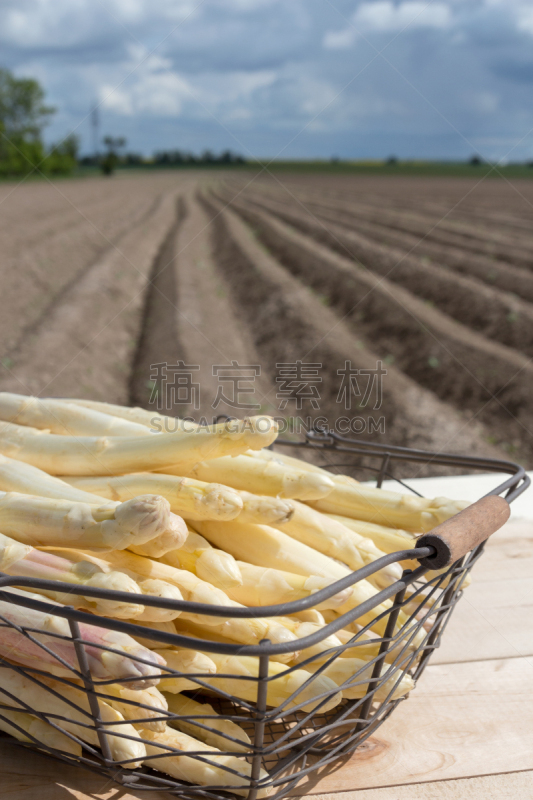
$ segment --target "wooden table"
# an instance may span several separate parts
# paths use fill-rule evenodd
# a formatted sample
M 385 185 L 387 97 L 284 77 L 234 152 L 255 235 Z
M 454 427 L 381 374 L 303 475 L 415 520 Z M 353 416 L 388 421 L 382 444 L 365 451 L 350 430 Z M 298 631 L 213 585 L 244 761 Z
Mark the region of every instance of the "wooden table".
M 473 581 L 458 606 L 445 633 L 443 643 L 408 701 L 400 704 L 391 717 L 356 754 L 329 774 L 302 784 L 294 794 L 313 796 L 313 800 L 501 800 L 526 800 L 533 797 L 533 522 L 511 522 L 493 537 L 473 573 Z M 127 792 L 100 777 L 80 769 L 68 768 L 43 756 L 22 751 L 16 745 L 4 744 L 0 756 L 0 797 L 4 800 L 65 800 L 95 798 L 99 800 L 171 800 L 169 795 Z

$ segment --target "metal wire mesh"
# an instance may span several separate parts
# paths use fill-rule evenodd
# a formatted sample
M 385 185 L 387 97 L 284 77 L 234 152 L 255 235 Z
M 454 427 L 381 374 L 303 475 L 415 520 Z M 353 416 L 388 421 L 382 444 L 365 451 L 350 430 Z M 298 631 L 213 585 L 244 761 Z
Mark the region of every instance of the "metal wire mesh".
M 482 544 L 450 568 L 435 575 L 422 566 L 403 572 L 402 578 L 297 642 L 245 645 L 196 639 L 158 627 L 143 627 L 54 604 L 32 594 L 18 594 L 12 588 L 82 594 L 74 584 L 0 575 L 0 728 L 24 745 L 108 776 L 127 788 L 218 800 L 238 794 L 253 800 L 258 796 L 281 797 L 312 773 L 324 773 L 371 736 L 416 683 L 441 639 L 452 610 L 462 594 L 465 578 L 483 550 Z M 509 503 L 528 487 L 528 479 L 522 468 L 509 462 L 453 456 L 352 441 L 326 431 L 314 431 L 304 443 L 278 442 L 279 446 L 299 446 L 340 455 L 344 466 L 377 473 L 377 485 L 394 474 L 395 461 L 409 461 L 510 474 L 491 494 L 505 494 Z M 163 608 L 179 608 L 192 614 L 249 619 L 296 614 L 311 610 L 343 588 L 366 579 L 386 565 L 431 556 L 431 548 L 416 547 L 383 557 L 306 599 L 273 607 L 249 608 L 221 607 L 139 596 L 138 602 Z M 83 587 L 83 595 L 124 600 L 123 593 Z M 141 643 L 131 650 L 127 636 Z M 168 663 L 157 663 L 154 648 Z

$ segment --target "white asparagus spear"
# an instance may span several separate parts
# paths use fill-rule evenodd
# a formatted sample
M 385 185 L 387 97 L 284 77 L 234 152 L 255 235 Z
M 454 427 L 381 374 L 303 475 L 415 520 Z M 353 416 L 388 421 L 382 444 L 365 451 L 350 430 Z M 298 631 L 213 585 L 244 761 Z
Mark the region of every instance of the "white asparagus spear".
M 333 680 L 326 676 L 315 675 L 307 686 L 303 685 L 314 675 L 304 669 L 287 668 L 283 663 L 269 660 L 268 674 L 271 679 L 267 683 L 267 705 L 276 707 L 287 701 L 293 693 L 297 692 L 296 696 L 288 702 L 287 708 L 302 704 L 303 710 L 311 711 L 321 703 L 320 710 L 324 712 L 333 708 L 341 702 L 342 696 Z M 210 653 L 209 656 L 216 666 L 217 677 L 206 677 L 205 681 L 215 691 L 220 690 L 249 702 L 257 702 L 257 685 L 256 681 L 242 680 L 242 676 L 258 678 L 259 672 L 259 659 L 251 656 L 232 656 Z M 161 691 L 173 691 L 166 688 L 166 679 L 162 680 Z M 161 651 L 168 660 L 167 651 Z M 319 696 L 323 694 L 329 695 L 323 699 Z
M 199 603 L 240 608 L 241 604 L 232 600 L 226 593 L 207 582 L 200 579 L 189 571 L 177 569 L 170 565 L 145 559 L 123 551 L 105 555 L 109 564 L 134 576 L 139 580 L 141 575 L 157 577 L 178 588 L 186 601 Z M 266 637 L 277 643 L 294 641 L 297 637 L 275 619 L 268 618 L 244 619 L 219 617 L 182 612 L 184 619 L 190 620 L 201 626 L 205 630 L 220 634 L 235 642 L 246 644 L 256 644 Z M 89 560 L 93 560 L 95 552 L 85 554 Z M 282 657 L 286 661 L 290 656 Z M 139 618 L 131 621 L 137 623 Z
M 54 499 L 88 503 L 93 505 L 112 504 L 109 500 L 102 496 L 96 498 L 93 494 L 71 486 L 60 478 L 50 475 L 46 472 L 32 465 L 16 459 L 0 455 L 0 490 L 6 492 L 15 492 Z
M 142 593 L 147 596 L 156 597 L 167 600 L 182 601 L 183 597 L 179 589 L 175 586 L 167 582 L 156 579 L 144 579 L 139 582 Z M 176 609 L 166 609 L 145 605 L 143 613 L 136 618 L 148 622 L 169 621 L 176 619 L 180 615 L 181 611 Z
M 320 611 L 315 608 L 311 608 L 298 612 L 296 612 L 290 615 L 290 619 L 298 620 L 301 622 L 311 622 L 318 625 L 325 625 L 326 621 L 324 615 Z
M 61 581 L 70 583 L 77 587 L 84 586 L 140 594 L 142 589 L 131 577 L 122 572 L 106 570 L 82 557 L 77 561 L 69 557 L 71 551 L 59 549 L 53 552 L 41 551 L 19 543 L 0 533 L 0 571 L 10 575 Z M 91 611 L 96 614 L 123 619 L 138 617 L 144 612 L 144 606 L 137 603 L 87 597 L 81 594 L 59 592 L 40 589 L 41 593 L 59 603 L 71 605 L 76 608 Z
M 236 627 L 231 619 L 219 618 L 218 624 L 207 624 L 204 617 L 186 614 L 184 619 L 174 621 L 175 633 L 181 634 L 209 641 L 220 642 L 231 644 L 241 643 L 246 644 L 258 644 L 263 639 L 268 639 L 274 643 L 284 643 L 289 642 L 294 643 L 294 650 L 286 654 L 273 655 L 271 658 L 282 663 L 291 663 L 296 660 L 300 652 L 297 648 L 297 636 L 292 631 L 292 625 L 287 626 L 280 622 L 278 618 L 261 618 L 256 620 L 252 619 L 249 628 L 251 636 L 242 636 L 242 626 Z
M 176 549 L 183 546 L 188 535 L 187 527 L 183 519 L 175 514 L 171 514 L 170 523 L 166 530 L 149 541 L 142 544 L 133 544 L 129 547 L 133 552 L 145 557 L 154 558 L 159 558 Z
M 372 541 L 380 551 L 380 555 L 414 547 L 417 534 L 410 531 L 388 527 L 361 519 L 327 513 L 322 515 L 339 522 L 361 536 L 367 541 Z M 351 476 L 334 474 L 308 462 L 288 456 L 278 451 L 274 452 L 268 449 L 263 449 L 259 451 L 249 451 L 245 454 L 255 458 L 278 461 L 290 467 L 303 469 L 326 475 L 332 479 L 337 486 L 344 487 L 357 487 L 361 484 Z M 460 501 L 450 501 L 446 498 L 437 498 L 432 502 L 456 505 Z M 404 568 L 414 568 L 418 565 L 416 561 L 404 561 L 403 564 Z M 376 581 L 377 586 L 383 585 Z M 461 510 L 458 505 L 457 510 Z M 427 574 L 437 574 L 432 572 Z
M 420 533 L 428 531 L 468 506 L 468 502 L 456 501 L 441 497 L 428 499 L 412 495 L 407 495 L 366 486 L 350 481 L 345 483 L 335 483 L 334 488 L 327 497 L 309 502 L 312 507 L 325 513 L 361 519 L 381 525 Z
M 377 546 L 376 558 L 385 553 L 390 553 L 413 547 L 416 539 L 416 534 L 396 528 L 391 528 L 364 520 L 333 514 L 321 514 L 344 525 L 364 538 L 366 542 L 371 541 Z M 311 471 L 325 475 L 331 478 L 335 484 L 343 487 L 360 486 L 359 482 L 350 476 L 334 474 L 306 461 L 292 457 L 280 452 L 267 449 L 263 449 L 259 451 L 248 451 L 246 455 L 268 461 L 273 460 L 293 468 Z M 417 562 L 404 562 L 404 566 L 413 568 L 417 567 Z M 376 585 L 383 585 L 376 581 Z M 446 501 L 446 498 L 438 498 Z
M 339 522 L 361 536 L 371 540 L 379 549 L 385 553 L 391 553 L 406 549 L 411 549 L 416 546 L 416 536 L 414 533 L 394 528 L 387 527 L 366 521 L 338 515 L 326 514 L 329 518 Z
M 31 742 L 35 747 L 40 743 L 47 748 L 51 748 L 78 757 L 82 756 L 82 749 L 80 745 L 63 733 L 44 721 L 21 711 L 12 711 L 5 708 L 0 708 L 0 729 L 22 742 Z M 0 702 L 9 704 L 9 699 L 0 695 Z
M 129 569 L 113 570 L 112 564 L 104 557 L 98 556 L 93 552 L 86 552 L 70 548 L 43 548 L 37 552 L 40 559 L 47 565 L 53 566 L 53 561 L 43 560 L 47 557 L 64 562 L 76 576 L 80 576 L 84 579 L 88 576 L 91 582 L 84 585 L 94 585 L 100 588 L 112 588 L 122 591 L 134 591 L 139 594 L 180 601 L 184 599 L 178 587 L 173 584 L 158 578 L 152 578 L 140 575 Z M 121 618 L 136 619 L 155 622 L 174 620 L 181 612 L 175 609 L 166 609 L 140 605 L 136 612 L 129 615 L 125 613 L 120 614 Z M 115 586 L 108 585 L 109 576 L 118 576 L 122 576 L 125 585 L 128 580 L 134 588 L 120 588 L 119 584 Z M 52 579 L 70 581 L 69 576 L 52 578 L 52 574 L 44 576 L 33 572 L 33 577 L 48 577 Z M 89 597 L 89 610 L 99 613 L 90 605 L 100 602 Z M 64 602 L 59 596 L 58 602 Z M 113 603 L 115 601 L 100 601 L 107 602 Z M 57 568 L 62 568 L 60 563 Z M 109 616 L 114 614 L 105 614 Z
M 392 553 L 416 547 L 417 535 L 411 532 L 390 528 L 365 521 L 332 515 L 325 515 L 339 521 L 354 532 L 365 537 L 369 540 L 373 541 L 376 546 L 385 553 Z M 416 569 L 419 565 L 416 560 L 406 560 L 399 563 L 404 568 Z M 443 572 L 431 570 L 425 575 L 425 580 L 429 581 L 433 577 L 437 576 Z M 461 587 L 466 588 L 471 582 L 470 575 L 466 575 Z
M 55 658 L 54 653 L 73 669 L 79 670 L 78 661 L 67 620 L 57 615 L 35 610 L 7 601 L 0 601 L 0 614 L 4 621 L 0 629 L 0 655 L 25 666 L 41 669 L 61 677 L 72 678 L 72 671 L 63 665 Z M 144 688 L 157 683 L 164 660 L 126 634 L 79 622 L 81 637 L 84 642 L 90 669 L 93 676 L 100 680 L 114 680 L 120 683 L 124 682 L 131 688 Z M 39 594 L 10 587 L 6 590 L 9 594 L 33 599 L 60 607 L 60 605 Z M 32 639 L 20 632 L 17 627 L 27 630 L 32 628 Z M 101 648 L 100 646 L 112 648 L 113 652 Z M 39 645 L 44 644 L 49 652 Z
M 173 512 L 191 520 L 216 519 L 227 521 L 239 517 L 240 521 L 254 522 L 266 524 L 282 524 L 292 517 L 293 507 L 291 502 L 275 497 L 263 495 L 255 495 L 249 492 L 234 489 L 219 483 L 208 483 L 191 478 L 155 473 L 137 473 L 121 476 L 62 476 L 62 480 L 71 486 L 99 496 L 117 501 L 123 501 L 144 493 L 156 493 L 168 499 Z
M 348 476 L 339 476 L 311 463 L 304 460 L 289 456 L 278 450 L 263 449 L 256 451 L 249 450 L 246 454 L 254 458 L 258 458 L 267 461 L 272 461 L 293 469 L 307 471 L 322 475 L 336 482 L 337 478 L 341 477 L 343 478 Z
M 129 407 L 97 401 L 73 398 L 67 398 L 60 401 L 65 404 L 79 406 L 93 410 L 141 425 L 153 432 L 172 432 L 176 430 L 194 430 L 199 426 L 191 421 L 165 415 L 139 407 Z
M 0 453 L 34 465 L 54 475 L 80 475 L 123 474 L 128 472 L 160 470 L 167 467 L 191 467 L 200 460 L 241 453 L 249 448 L 256 449 L 272 443 L 277 436 L 278 426 L 273 419 L 265 416 L 249 418 L 241 421 L 233 420 L 181 434 L 160 434 L 151 436 L 115 437 L 63 436 L 44 432 L 35 428 L 21 426 L 6 422 L 0 422 Z
M 198 521 L 191 523 L 192 527 L 216 546 L 227 551 L 237 559 L 260 566 L 289 571 L 303 575 L 315 575 L 335 580 L 342 578 L 350 574 L 350 570 L 306 545 L 292 538 L 282 531 L 270 526 L 242 523 L 238 519 L 230 522 L 208 521 Z
M 339 560 L 345 564 L 354 571 L 376 560 L 385 554 L 378 549 L 371 540 L 367 540 L 346 526 L 298 501 L 293 501 L 294 513 L 291 518 L 282 525 L 272 523 L 272 527 L 281 528 L 283 532 L 323 554 Z M 384 588 L 399 579 L 402 573 L 401 566 L 394 564 L 382 569 L 374 575 L 369 577 L 369 581 L 380 588 Z
M 331 579 L 314 576 L 304 576 L 284 571 L 253 565 L 242 561 L 236 562 L 233 557 L 224 551 L 213 548 L 201 535 L 191 531 L 184 547 L 166 554 L 160 560 L 165 565 L 192 572 L 218 589 L 225 591 L 230 599 L 246 606 L 278 604 L 304 598 L 330 585 Z M 318 608 L 336 608 L 347 602 L 353 591 L 351 587 L 332 596 L 322 603 Z M 127 552 L 121 551 L 122 555 L 114 553 L 112 557 L 114 565 L 125 564 L 129 556 Z M 168 573 L 161 572 L 162 566 L 153 566 L 149 568 L 156 571 L 164 579 L 163 575 Z M 138 562 L 139 568 L 143 567 L 143 562 Z
M 212 456 L 210 460 L 202 460 L 198 459 L 198 463 L 190 465 L 187 470 L 177 474 L 175 469 L 159 469 L 160 472 L 183 475 L 208 482 L 219 482 L 237 489 L 260 495 L 269 495 L 286 499 L 295 498 L 306 501 L 324 497 L 336 486 L 329 477 L 301 470 L 292 469 L 281 464 L 251 458 L 247 455 L 237 455 L 232 458 L 227 456 L 216 458 Z
M 219 483 L 209 483 L 176 475 L 155 475 L 148 473 L 138 473 L 117 478 L 93 477 L 62 477 L 72 485 L 91 492 L 118 500 L 124 500 L 131 496 L 133 486 L 137 489 L 136 494 L 153 491 L 165 496 L 169 501 L 174 512 L 190 519 L 232 519 L 238 516 L 244 521 L 261 523 L 282 522 L 289 518 L 292 513 L 292 505 L 280 498 L 254 495 L 246 491 L 238 491 Z M 157 432 L 191 431 L 197 429 L 198 425 L 191 421 L 163 415 L 140 408 L 132 408 L 99 402 L 72 399 L 60 401 L 100 412 Z M 248 450 L 249 455 L 255 451 Z
M 229 755 L 223 755 L 219 750 L 188 735 L 167 726 L 164 733 L 141 730 L 142 737 L 151 741 L 146 746 L 148 757 L 144 765 L 165 773 L 179 780 L 202 786 L 219 786 L 228 787 L 227 791 L 244 796 L 248 796 L 251 780 L 251 765 L 241 758 Z M 273 789 L 259 788 L 257 798 L 266 797 Z M 202 752 L 201 759 L 184 755 L 188 752 Z M 261 768 L 258 779 L 263 780 L 267 778 L 267 773 Z M 173 755 L 172 750 L 178 751 L 180 755 Z M 150 756 L 159 756 L 151 759 Z
M 302 663 L 307 659 L 313 656 L 318 656 L 317 664 L 323 655 L 341 646 L 341 642 L 334 634 L 330 634 L 313 646 L 305 648 L 294 654 L 294 658 L 290 663 Z M 298 620 L 291 617 L 278 617 L 281 623 L 297 637 L 297 639 L 302 639 L 319 631 L 324 627 L 325 623 L 318 623 Z
M 221 484 L 204 482 L 172 475 L 148 473 L 137 473 L 119 476 L 102 476 L 80 477 L 63 476 L 63 480 L 70 485 L 86 492 L 117 501 L 124 501 L 145 493 L 154 493 L 164 497 L 169 501 L 172 512 L 191 519 L 215 519 L 230 520 L 238 516 L 243 508 L 243 502 L 237 491 Z
M 34 466 L 18 460 L 0 456 L 0 491 L 16 492 L 54 499 L 116 507 L 121 504 L 116 501 L 107 499 L 71 486 L 58 478 L 50 475 Z M 171 512 L 168 530 L 163 530 L 152 539 L 141 547 L 146 548 L 146 554 L 158 557 L 168 551 L 182 545 L 187 535 L 187 529 L 182 519 Z
M 226 522 L 204 521 L 193 523 L 210 541 L 231 553 L 234 557 L 264 566 L 287 570 L 307 576 L 316 575 L 326 578 L 333 582 L 350 574 L 351 570 L 302 543 L 292 539 L 281 531 L 268 526 L 243 524 L 236 521 Z M 354 608 L 377 593 L 377 589 L 365 580 L 359 580 L 353 587 L 351 596 L 337 611 L 341 613 Z M 378 605 L 371 611 L 361 617 L 359 621 L 367 625 L 390 607 L 390 601 Z M 383 633 L 387 620 L 382 619 L 373 625 L 378 632 Z M 405 622 L 405 616 L 400 611 L 399 618 L 400 622 Z
M 276 605 L 306 598 L 331 584 L 331 579 L 314 576 L 304 576 L 286 571 L 253 565 L 242 561 L 237 561 L 242 579 L 242 583 L 227 589 L 227 593 L 230 598 L 246 606 Z M 326 599 L 316 607 L 320 609 L 337 608 L 347 602 L 354 590 L 350 587 Z
M 342 690 L 343 699 L 358 699 L 365 696 L 369 688 L 369 681 L 372 675 L 374 665 L 358 658 L 337 658 L 323 670 L 323 674 L 332 679 Z M 396 699 L 404 696 L 414 688 L 414 682 L 410 675 L 396 671 L 380 685 L 374 696 L 376 700 L 383 701 L 392 691 L 391 699 Z M 390 669 L 389 665 L 383 668 L 382 679 L 386 678 L 386 669 Z
M 133 619 L 130 623 L 143 627 L 152 631 L 155 630 L 159 632 L 172 635 L 176 635 L 176 629 L 174 626 L 174 622 L 146 622 Z M 152 649 L 156 648 L 161 650 L 165 648 L 171 649 L 173 646 L 138 634 L 137 632 L 134 639 L 147 649 Z
M 168 704 L 166 699 L 156 687 L 149 687 L 143 690 L 133 690 L 118 684 L 107 684 L 98 688 L 98 696 L 122 714 L 124 719 L 135 721 L 135 727 L 141 727 L 154 731 L 161 732 L 165 730 L 167 717 L 164 712 L 168 711 Z M 149 707 L 141 708 L 138 704 Z
M 283 525 L 290 521 L 294 513 L 294 505 L 292 501 L 266 495 L 256 495 L 252 493 L 240 490 L 239 494 L 243 502 L 243 508 L 238 517 L 239 521 L 244 522 L 249 522 L 261 524 Z
M 80 689 L 46 678 L 39 677 L 41 685 L 7 667 L 0 666 L 0 701 L 9 693 L 33 709 L 46 715 L 60 727 L 93 746 L 99 746 L 99 741 L 95 729 L 91 725 L 90 709 L 87 694 Z M 100 711 L 113 759 L 117 761 L 135 759 L 124 765 L 125 768 L 132 769 L 139 766 L 146 754 L 146 750 L 135 728 L 129 724 L 124 724 L 123 716 L 104 701 L 100 701 Z M 16 707 L 18 703 L 9 698 L 6 702 Z M 67 720 L 56 720 L 53 715 L 60 715 Z M 47 690 L 44 686 L 54 690 L 57 695 Z M 19 702 L 21 709 L 26 708 Z
M 82 435 L 95 436 L 122 436 L 145 435 L 146 431 L 145 426 L 123 420 L 117 417 L 53 399 L 46 399 L 4 392 L 0 392 L 0 420 L 26 426 L 47 430 L 54 434 L 76 436 Z
M 246 753 L 250 751 L 251 740 L 241 726 L 232 721 L 219 716 L 212 706 L 207 703 L 200 703 L 180 693 L 176 694 L 167 693 L 166 698 L 168 705 L 168 710 L 173 714 L 179 715 L 179 719 L 169 718 L 168 724 L 222 751 Z
M 115 551 L 102 553 L 96 549 L 84 549 L 85 554 L 99 558 L 103 558 L 114 568 L 145 578 L 152 578 L 162 580 L 172 584 L 180 589 L 185 600 L 194 600 L 194 592 L 202 592 L 203 599 L 197 601 L 225 605 L 232 603 L 222 589 L 211 585 L 193 571 L 174 566 L 177 561 L 174 552 L 168 554 L 158 561 L 137 555 L 129 551 Z M 198 535 L 198 539 L 203 538 Z
M 161 559 L 165 563 L 179 569 L 187 570 L 194 573 L 201 579 L 213 584 L 222 589 L 227 590 L 242 583 L 242 576 L 233 556 L 223 550 L 216 549 L 195 531 L 189 530 L 188 536 L 184 544 L 179 548 L 166 553 Z
M 216 642 L 235 643 L 229 635 L 222 625 L 219 628 L 203 624 L 197 620 L 193 622 L 187 619 L 174 620 L 176 631 L 185 635 Z M 288 654 L 271 656 L 272 660 L 284 663 L 299 663 L 312 656 L 320 656 L 333 648 L 341 646 L 341 642 L 335 635 L 330 635 L 313 646 L 301 651 L 296 649 Z M 275 621 L 278 625 L 283 625 L 291 635 L 291 639 L 286 640 L 294 642 L 296 648 L 297 640 L 317 632 L 325 623 L 318 625 L 316 623 L 304 622 L 288 617 L 277 617 Z M 274 641 L 274 637 L 267 632 L 263 638 Z M 273 622 L 265 617 L 266 622 Z M 257 640 L 254 644 L 260 643 Z
M 168 501 L 158 495 L 144 495 L 120 504 L 90 505 L 86 503 L 52 499 L 10 492 L 0 492 L 0 531 L 24 543 L 33 545 L 102 547 L 112 549 L 123 549 L 127 547 L 146 543 L 169 530 L 180 520 L 179 539 L 182 540 L 181 529 L 182 521 L 175 514 L 171 517 Z
M 152 650 L 155 654 L 166 661 L 167 668 L 178 673 L 174 676 L 164 669 L 159 686 L 159 691 L 176 693 L 188 690 L 195 690 L 202 687 L 200 683 L 194 681 L 194 677 L 205 680 L 207 676 L 215 674 L 217 670 L 216 665 L 210 654 L 203 653 L 196 650 L 171 647 Z M 184 677 L 189 674 L 190 678 Z

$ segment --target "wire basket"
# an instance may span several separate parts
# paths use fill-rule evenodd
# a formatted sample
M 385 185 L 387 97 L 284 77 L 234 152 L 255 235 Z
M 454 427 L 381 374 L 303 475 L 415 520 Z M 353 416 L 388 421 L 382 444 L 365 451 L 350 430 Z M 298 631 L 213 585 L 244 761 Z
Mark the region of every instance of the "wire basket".
M 282 797 L 309 773 L 325 770 L 370 737 L 415 684 L 440 640 L 451 613 L 461 595 L 465 578 L 482 553 L 485 538 L 500 525 L 490 521 L 490 509 L 481 507 L 476 522 L 467 532 L 455 516 L 453 537 L 427 535 L 417 540 L 417 547 L 385 556 L 307 598 L 270 607 L 226 607 L 132 595 L 53 581 L 0 575 L 0 625 L 12 635 L 22 637 L 30 651 L 42 653 L 42 668 L 16 665 L 4 650 L 0 659 L 0 728 L 13 733 L 22 745 L 100 773 L 127 788 L 216 800 L 240 795 L 252 800 L 261 796 Z M 312 619 L 312 609 L 324 608 L 335 594 L 372 576 L 386 565 L 410 562 L 401 579 L 372 595 L 321 628 L 294 642 L 245 645 L 198 639 L 94 615 L 8 592 L 6 587 L 79 594 L 97 598 L 136 601 L 146 606 L 179 609 L 185 614 L 247 620 L 293 615 Z M 127 634 L 164 650 L 171 647 L 199 650 L 210 659 L 228 657 L 243 665 L 241 672 L 190 672 L 161 666 L 162 684 L 180 686 L 181 698 L 208 705 L 178 713 L 134 699 L 121 699 L 122 721 L 109 713 L 112 680 L 99 680 L 90 666 L 99 652 L 118 650 L 91 642 L 90 625 Z M 372 472 L 379 487 L 385 478 L 394 479 L 394 467 L 402 461 L 511 475 L 487 496 L 503 496 L 510 504 L 530 483 L 522 467 L 510 462 L 443 454 L 356 441 L 323 430 L 309 432 L 303 442 L 277 441 L 276 446 L 309 448 L 341 458 L 343 473 L 355 469 L 359 479 Z M 64 619 L 64 632 L 15 625 L 9 618 L 10 603 Z M 159 671 L 149 659 L 130 656 L 131 661 L 149 682 Z M 154 741 L 153 729 L 166 722 L 174 732 L 166 742 Z M 124 757 L 124 751 L 142 742 L 147 755 Z M 120 685 L 137 687 L 139 678 L 125 676 Z M 17 712 L 29 713 L 38 724 L 29 726 Z M 32 688 L 39 686 L 39 708 L 32 701 Z M 298 663 L 285 664 L 300 650 Z M 9 690 L 15 686 L 27 686 L 27 692 Z M 52 661 L 55 675 L 49 679 Z

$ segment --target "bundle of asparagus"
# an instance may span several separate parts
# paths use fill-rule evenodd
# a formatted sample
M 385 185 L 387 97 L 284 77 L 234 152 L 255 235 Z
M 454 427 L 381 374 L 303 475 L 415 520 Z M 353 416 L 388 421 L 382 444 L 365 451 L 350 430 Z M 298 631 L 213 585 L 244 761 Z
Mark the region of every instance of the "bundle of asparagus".
M 142 537 L 137 535 L 134 542 L 130 534 L 123 544 L 113 546 L 132 547 L 141 554 L 156 557 L 183 545 L 187 537 L 188 532 L 182 518 L 171 512 L 169 502 L 159 495 L 129 497 L 129 506 L 112 499 L 110 500 L 70 486 L 63 481 L 29 464 L 5 457 L 0 455 L 0 491 L 4 492 L 28 494 L 33 496 L 77 503 L 102 506 L 104 511 L 96 511 L 97 519 L 105 513 L 110 518 L 117 508 L 118 514 L 124 516 L 124 508 L 134 509 L 140 514 L 144 502 L 148 510 L 150 501 L 153 506 L 152 519 L 147 513 L 145 521 L 140 515 L 136 527 L 143 526 Z M 51 538 L 50 544 L 62 544 L 66 534 L 60 532 Z M 123 521 L 126 529 L 131 521 L 126 517 Z M 96 540 L 89 539 L 89 546 L 96 546 Z M 109 519 L 107 523 L 106 534 L 110 533 Z M 132 515 L 131 524 L 136 522 Z M 50 504 L 47 509 L 50 514 Z
M 56 676 L 71 677 L 73 669 L 78 669 L 78 662 L 68 623 L 63 617 L 24 607 L 13 602 L 0 599 L 0 655 L 17 663 L 44 670 Z M 102 628 L 97 625 L 80 624 L 81 638 L 84 642 L 91 673 L 99 680 L 112 680 L 135 689 L 142 689 L 158 683 L 161 673 L 160 667 L 165 665 L 164 658 L 141 645 L 127 634 Z M 10 587 L 9 594 L 39 601 L 46 600 L 41 595 Z M 61 605 L 48 600 L 50 605 L 59 607 Z M 31 636 L 26 635 L 25 630 L 31 630 Z
M 41 677 L 37 681 L 0 664 L 0 699 L 6 698 L 6 704 L 11 705 L 13 709 L 29 713 L 35 711 L 46 717 L 50 724 L 56 723 L 60 730 L 71 734 L 80 740 L 96 747 L 99 743 L 96 730 L 87 725 L 90 714 L 89 700 L 86 694 L 74 686 L 48 678 Z M 123 716 L 104 701 L 100 701 L 100 712 L 113 759 L 122 762 L 124 767 L 132 769 L 141 765 L 146 755 L 146 749 L 137 730 L 130 724 L 125 724 Z
M 197 739 L 167 726 L 165 733 L 156 733 L 150 730 L 141 730 L 143 738 L 150 740 L 146 747 L 148 757 L 146 765 L 166 773 L 178 779 L 202 786 L 222 786 L 235 793 L 244 796 L 248 795 L 251 775 L 251 765 L 242 759 L 229 755 L 224 755 L 216 748 L 206 743 L 200 743 Z M 266 788 L 258 788 L 258 798 L 266 797 L 272 790 Z M 201 753 L 201 759 L 181 755 L 188 752 Z M 266 772 L 261 768 L 259 779 L 264 781 L 268 777 Z M 174 752 L 180 753 L 179 757 L 171 757 Z
M 0 452 L 4 455 L 32 464 L 54 475 L 66 474 L 75 475 L 98 475 L 104 472 L 117 475 L 133 471 L 152 471 L 167 467 L 171 469 L 178 467 L 182 470 L 195 465 L 200 458 L 216 458 L 227 455 L 236 455 L 250 449 L 257 449 L 272 444 L 277 434 L 277 424 L 268 418 L 251 418 L 240 422 L 230 421 L 217 425 L 203 427 L 193 431 L 159 434 L 155 436 L 73 436 L 51 433 L 32 427 L 27 427 L 8 422 L 0 422 Z
M 251 741 L 249 736 L 237 723 L 219 716 L 209 703 L 200 703 L 182 694 L 166 694 L 166 701 L 170 712 L 176 715 L 178 719 L 169 721 L 170 725 L 221 750 L 248 753 L 250 748 Z
M 31 743 L 38 747 L 43 747 L 47 750 L 56 751 L 78 757 L 82 756 L 82 748 L 77 742 L 55 728 L 50 724 L 25 712 L 15 711 L 2 707 L 0 711 L 0 730 L 9 734 L 22 742 Z
M 313 608 L 290 616 L 237 618 L 231 609 L 285 603 L 310 597 L 386 553 L 412 548 L 418 535 L 460 510 L 465 504 L 441 498 L 425 500 L 369 488 L 346 476 L 333 475 L 313 465 L 266 449 L 276 438 L 277 424 L 266 416 L 205 427 L 146 411 L 91 401 L 42 399 L 0 392 L 0 571 L 8 575 L 63 582 L 34 592 L 10 587 L 0 602 L 0 705 L 0 727 L 24 741 L 36 739 L 43 746 L 79 755 L 81 745 L 99 746 L 98 732 L 87 723 L 88 703 L 68 622 L 52 610 L 65 604 L 94 614 L 95 625 L 79 624 L 112 755 L 130 768 L 141 763 L 201 786 L 224 785 L 244 795 L 252 773 L 242 754 L 251 754 L 249 737 L 236 722 L 219 716 L 205 698 L 235 696 L 245 707 L 256 701 L 260 659 L 246 655 L 221 655 L 209 651 L 208 642 L 253 646 L 265 639 L 289 645 L 288 652 L 270 658 L 265 702 L 282 716 L 292 709 L 329 711 L 345 699 L 361 698 L 367 693 L 391 601 L 382 602 L 333 635 L 321 629 L 398 579 L 401 566 L 390 565 L 323 600 Z M 393 655 L 411 652 L 422 634 L 414 635 L 409 604 L 398 620 L 400 634 L 387 656 L 385 674 L 374 695 L 379 702 L 404 696 L 414 685 L 409 675 L 389 665 Z M 131 621 L 145 630 L 135 638 L 101 627 L 104 617 Z M 158 643 L 156 635 L 177 633 L 188 638 L 187 648 Z M 421 594 L 415 612 L 436 613 L 435 596 Z M 16 598 L 49 603 L 48 614 L 8 601 Z M 120 599 L 93 596 L 101 588 L 122 592 Z M 168 608 L 152 606 L 143 598 L 158 597 Z M 228 608 L 228 617 L 209 614 L 209 608 Z M 173 601 L 201 604 L 193 610 Z M 310 646 L 305 637 L 318 633 L 317 641 Z M 188 690 L 205 702 L 181 694 Z
M 11 553 L 12 545 L 23 546 L 11 539 L 0 534 L 0 569 L 8 574 L 62 581 L 77 585 L 174 600 L 183 600 L 183 596 L 177 586 L 167 581 L 137 575 L 132 569 L 113 570 L 109 561 L 87 552 L 66 548 L 45 548 L 39 549 L 29 548 L 23 558 L 11 563 L 6 563 L 2 556 L 6 552 Z M 51 590 L 42 588 L 41 593 L 57 601 L 104 616 L 153 622 L 172 620 L 180 615 L 180 610 L 175 608 L 160 608 L 127 601 L 119 601 Z M 12 544 L 3 547 L 4 541 Z

